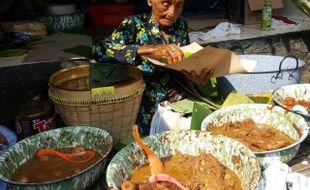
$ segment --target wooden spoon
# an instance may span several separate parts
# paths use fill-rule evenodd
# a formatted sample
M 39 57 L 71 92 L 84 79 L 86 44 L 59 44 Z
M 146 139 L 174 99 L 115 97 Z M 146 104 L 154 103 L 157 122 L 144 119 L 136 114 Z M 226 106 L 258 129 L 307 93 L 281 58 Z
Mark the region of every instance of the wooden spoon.
M 40 158 L 40 156 L 49 155 L 54 155 L 58 156 L 67 161 L 75 163 L 82 163 L 87 162 L 91 160 L 95 157 L 95 152 L 90 150 L 86 151 L 85 151 L 74 153 L 69 154 L 63 153 L 53 149 L 42 149 L 38 151 L 37 154 Z M 81 159 L 82 156 L 85 159 Z M 78 158 L 80 159 L 77 159 Z
M 161 161 L 149 147 L 143 143 L 143 142 L 140 138 L 138 131 L 138 127 L 139 126 L 135 125 L 133 127 L 133 136 L 138 145 L 144 150 L 147 155 L 149 163 L 150 168 L 151 170 L 151 174 L 154 175 L 159 173 L 163 173 L 165 169 L 165 168 L 162 162 Z

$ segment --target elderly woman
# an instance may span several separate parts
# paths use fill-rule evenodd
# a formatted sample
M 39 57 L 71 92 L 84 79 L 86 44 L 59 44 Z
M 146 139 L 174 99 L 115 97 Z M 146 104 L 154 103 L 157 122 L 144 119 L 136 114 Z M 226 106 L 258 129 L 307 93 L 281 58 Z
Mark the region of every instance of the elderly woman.
M 117 29 L 115 29 L 111 36 L 101 42 L 101 45 L 95 49 L 94 58 L 101 62 L 115 62 L 134 65 L 143 70 L 144 74 L 144 78 L 146 85 L 139 113 L 137 122 L 141 128 L 143 133 L 148 134 L 150 129 L 150 125 L 151 119 L 156 110 L 158 103 L 163 100 L 169 89 L 176 87 L 173 78 L 175 77 L 172 71 L 161 67 L 157 67 L 151 64 L 144 56 L 161 60 L 163 58 L 167 59 L 169 64 L 173 64 L 181 61 L 185 57 L 182 51 L 179 47 L 189 44 L 188 29 L 186 21 L 180 17 L 183 9 L 184 0 L 148 0 L 147 3 L 151 7 L 152 11 L 150 15 L 136 15 L 125 18 Z M 194 72 L 183 72 L 183 75 L 197 84 L 205 84 L 213 74 L 213 70 L 209 70 L 205 69 L 199 76 Z

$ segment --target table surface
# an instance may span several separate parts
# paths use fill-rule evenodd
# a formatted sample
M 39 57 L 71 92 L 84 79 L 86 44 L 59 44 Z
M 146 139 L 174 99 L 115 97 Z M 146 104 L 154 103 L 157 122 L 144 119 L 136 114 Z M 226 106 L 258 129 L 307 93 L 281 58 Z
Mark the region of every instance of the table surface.
M 87 35 L 75 34 L 66 34 L 58 33 L 41 40 L 45 43 L 38 43 L 37 47 L 29 51 L 29 53 L 21 56 L 0 58 L 0 67 L 7 67 L 19 65 L 30 64 L 44 62 L 53 61 L 57 61 L 74 57 L 77 57 L 77 55 L 66 53 L 62 51 L 63 49 L 75 47 L 79 45 L 92 46 L 92 41 L 91 36 Z M 231 35 L 220 37 L 216 37 L 211 39 L 207 41 L 202 41 L 198 44 L 204 45 L 212 43 L 235 40 L 242 40 L 258 38 L 298 32 L 310 31 L 310 20 L 300 20 L 299 23 L 300 23 L 297 27 L 290 29 L 281 30 L 261 31 L 261 24 L 245 25 L 240 25 L 241 31 L 240 35 Z
M 199 44 L 204 45 L 212 43 L 235 40 L 244 40 L 272 36 L 297 32 L 310 31 L 310 21 L 306 20 L 298 20 L 296 21 L 300 23 L 296 27 L 289 29 L 280 29 L 267 31 L 263 31 L 261 28 L 261 24 L 245 25 L 240 25 L 240 35 L 231 35 L 220 37 L 213 38 L 207 41 L 200 41 Z
M 291 160 L 288 164 L 292 169 L 293 172 L 297 172 L 303 174 L 308 177 L 310 177 L 310 145 L 309 145 L 305 143 L 301 144 L 298 154 L 294 157 L 295 158 Z

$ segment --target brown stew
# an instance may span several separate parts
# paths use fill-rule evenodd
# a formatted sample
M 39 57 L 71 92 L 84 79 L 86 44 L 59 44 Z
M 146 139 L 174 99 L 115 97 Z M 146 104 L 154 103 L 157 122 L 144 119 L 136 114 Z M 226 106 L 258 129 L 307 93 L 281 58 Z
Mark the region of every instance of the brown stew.
M 11 180 L 18 182 L 27 183 L 39 183 L 51 181 L 64 178 L 75 174 L 81 171 L 86 169 L 98 161 L 102 157 L 99 153 L 95 152 L 96 153 L 95 157 L 91 160 L 87 162 L 83 163 L 75 163 L 69 162 L 57 156 L 47 155 L 39 157 L 36 155 L 26 162 L 19 167 L 17 169 L 12 175 Z M 87 150 L 81 146 L 77 146 L 77 147 L 59 149 L 55 149 L 64 153 L 68 153 L 81 152 Z
M 237 190 L 241 190 L 241 182 L 235 173 L 228 169 L 223 165 L 215 158 L 210 154 L 202 154 L 199 156 L 193 156 L 177 153 L 175 155 L 161 159 L 164 163 L 165 167 L 164 173 L 169 175 L 173 177 L 189 190 L 204 189 L 214 189 Z M 159 190 L 163 189 L 176 190 L 180 190 L 176 185 L 166 182 L 162 182 L 148 183 L 148 179 L 151 175 L 149 165 L 143 165 L 138 168 L 134 171 L 130 181 L 125 182 L 122 186 L 122 190 Z
M 279 149 L 290 145 L 294 143 L 294 140 L 284 133 L 276 129 L 271 126 L 262 124 L 255 123 L 252 119 L 245 119 L 244 121 L 238 122 L 229 122 L 222 125 L 211 129 L 212 134 L 221 134 L 230 137 L 239 141 L 246 145 L 253 151 L 259 152 Z

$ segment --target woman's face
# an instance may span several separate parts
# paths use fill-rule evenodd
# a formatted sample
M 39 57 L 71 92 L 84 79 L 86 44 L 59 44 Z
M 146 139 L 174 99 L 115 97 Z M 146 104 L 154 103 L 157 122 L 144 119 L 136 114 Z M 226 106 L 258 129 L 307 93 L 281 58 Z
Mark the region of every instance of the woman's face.
M 149 5 L 152 6 L 152 14 L 155 20 L 159 26 L 171 26 L 180 16 L 183 10 L 184 0 L 149 0 Z

